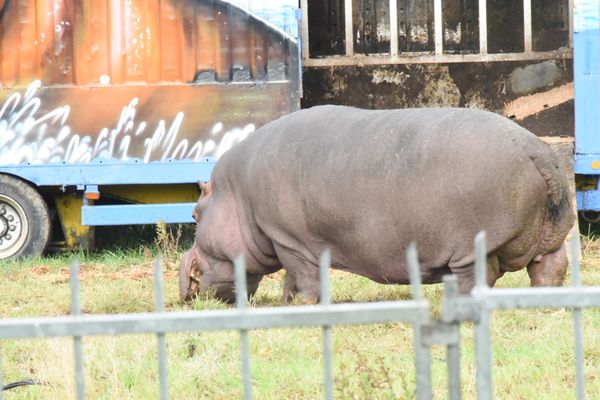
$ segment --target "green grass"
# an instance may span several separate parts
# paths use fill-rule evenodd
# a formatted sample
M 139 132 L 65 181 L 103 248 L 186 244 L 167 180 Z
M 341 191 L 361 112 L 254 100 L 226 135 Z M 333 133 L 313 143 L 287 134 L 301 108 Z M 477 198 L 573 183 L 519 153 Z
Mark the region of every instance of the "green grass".
M 150 312 L 153 307 L 153 284 L 152 261 L 157 252 L 155 246 L 142 246 L 122 250 L 60 255 L 18 263 L 0 263 L 0 315 L 4 317 L 55 316 L 68 314 L 70 307 L 68 271 L 70 260 L 76 256 L 81 262 L 81 296 L 84 313 L 109 313 Z M 495 396 L 499 399 L 558 399 L 574 397 L 574 380 L 572 315 L 567 309 L 498 311 L 492 318 Z M 335 397 L 342 399 L 413 399 L 414 375 L 412 344 L 412 326 L 404 324 L 388 323 L 368 326 L 339 326 L 333 328 Z M 314 399 L 322 396 L 321 330 L 316 328 L 256 330 L 250 333 L 253 390 L 256 399 Z M 172 334 L 167 336 L 169 364 L 169 392 L 173 399 L 235 399 L 241 397 L 241 369 L 239 353 L 239 334 L 234 332 Z M 112 337 L 87 337 L 83 339 L 87 399 L 139 399 L 158 398 L 156 339 L 154 335 L 127 335 Z M 69 337 L 56 339 L 5 341 L 0 343 L 4 383 L 31 378 L 46 384 L 19 388 L 4 394 L 9 399 L 74 399 L 73 342 Z M 360 277 L 335 271 L 332 275 L 333 302 L 396 300 L 410 299 L 409 287 L 380 285 Z M 587 392 L 590 399 L 600 392 L 600 311 L 584 310 Z M 197 299 L 187 306 L 178 302 L 177 269 L 181 251 L 171 248 L 165 255 L 164 271 L 167 310 L 192 310 L 222 309 L 230 307 L 211 299 Z M 473 329 L 469 323 L 461 328 L 461 374 L 463 399 L 475 399 Z M 600 241 L 584 240 L 583 279 L 585 286 L 600 283 Z M 264 279 L 254 300 L 254 307 L 279 306 L 283 275 L 279 273 Z M 447 394 L 445 348 L 436 346 L 432 353 L 432 375 L 434 398 L 443 400 Z M 424 294 L 430 302 L 433 316 L 439 315 L 441 285 L 424 286 Z M 505 275 L 497 286 L 510 287 L 529 286 L 525 271 Z

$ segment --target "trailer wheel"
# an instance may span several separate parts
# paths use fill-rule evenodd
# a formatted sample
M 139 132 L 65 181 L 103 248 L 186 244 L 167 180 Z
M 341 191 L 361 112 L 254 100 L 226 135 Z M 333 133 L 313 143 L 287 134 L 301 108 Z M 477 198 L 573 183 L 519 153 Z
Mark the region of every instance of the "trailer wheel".
M 36 190 L 24 182 L 6 175 L 0 175 L 0 259 L 13 258 L 35 257 L 41 255 L 48 242 L 50 231 L 50 219 L 46 203 Z

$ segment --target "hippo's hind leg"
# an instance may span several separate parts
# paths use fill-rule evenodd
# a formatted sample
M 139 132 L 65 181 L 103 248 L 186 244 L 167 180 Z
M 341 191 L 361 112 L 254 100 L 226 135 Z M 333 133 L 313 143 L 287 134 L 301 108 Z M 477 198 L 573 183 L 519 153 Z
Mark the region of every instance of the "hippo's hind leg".
M 563 243 L 559 249 L 553 252 L 537 257 L 526 267 L 530 278 L 531 286 L 560 286 L 563 284 L 568 266 L 568 262 L 565 243 Z
M 468 264 L 459 266 L 457 265 L 450 265 L 450 269 L 457 277 L 459 292 L 462 294 L 469 294 L 475 285 L 475 266 L 473 262 Z M 493 287 L 498 278 L 502 276 L 503 273 L 500 269 L 500 265 L 499 258 L 493 254 L 487 257 L 487 283 L 489 287 Z
M 317 265 L 309 261 L 303 256 L 285 249 L 276 247 L 276 252 L 283 267 L 286 272 L 284 280 L 284 291 L 281 299 L 282 303 L 289 303 L 300 296 L 303 302 L 313 304 L 319 301 L 320 284 L 319 279 L 319 270 Z

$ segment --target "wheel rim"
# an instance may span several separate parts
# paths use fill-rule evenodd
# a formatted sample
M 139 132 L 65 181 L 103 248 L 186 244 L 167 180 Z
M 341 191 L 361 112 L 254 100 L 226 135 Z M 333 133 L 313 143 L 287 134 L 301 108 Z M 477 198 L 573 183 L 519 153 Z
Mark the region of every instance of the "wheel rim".
M 4 195 L 0 194 L 0 259 L 11 257 L 19 252 L 26 240 L 29 232 L 29 224 L 25 212 L 21 206 L 13 199 Z

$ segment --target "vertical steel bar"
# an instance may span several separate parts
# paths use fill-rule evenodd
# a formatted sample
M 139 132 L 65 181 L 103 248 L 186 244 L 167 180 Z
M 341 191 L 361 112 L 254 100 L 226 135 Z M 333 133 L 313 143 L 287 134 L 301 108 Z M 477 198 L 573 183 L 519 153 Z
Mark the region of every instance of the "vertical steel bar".
M 478 400 L 493 400 L 492 366 L 492 354 L 491 343 L 490 320 L 489 311 L 484 304 L 480 312 L 480 318 L 475 327 L 476 363 L 477 396 Z M 475 239 L 475 270 L 476 280 L 475 293 L 479 296 L 483 296 L 488 287 L 487 280 L 487 264 L 486 237 L 485 232 L 479 232 Z
M 167 359 L 167 355 L 165 334 L 158 332 L 157 337 L 159 369 L 160 399 L 164 400 L 168 399 L 168 382 Z M 165 312 L 164 299 L 164 288 L 162 268 L 162 257 L 160 256 L 155 260 L 154 267 L 155 299 L 155 312 Z
M 420 400 L 432 399 L 431 384 L 431 370 L 429 349 L 423 343 L 421 337 L 421 330 L 422 322 L 414 322 L 413 331 L 415 355 L 416 379 L 416 398 Z M 413 300 L 417 301 L 422 300 L 421 282 L 420 269 L 418 259 L 418 255 L 415 243 L 411 243 L 408 248 L 406 255 L 409 272 L 409 276 L 413 294 Z M 428 318 L 424 314 L 423 319 Z
M 479 50 L 480 54 L 487 54 L 488 50 L 487 39 L 487 0 L 478 0 L 479 16 Z
M 447 357 L 448 379 L 448 398 L 451 400 L 457 400 L 461 399 L 460 384 L 460 339 L 458 343 L 447 345 Z M 446 275 L 443 277 L 444 291 L 444 300 L 458 295 L 457 275 Z M 452 323 L 452 329 L 456 331 L 456 336 L 460 337 L 460 327 L 458 323 Z
M 575 354 L 576 382 L 576 398 L 579 400 L 583 400 L 585 397 L 585 382 L 583 333 L 582 308 L 573 308 L 574 330 Z M 577 237 L 571 241 L 570 252 L 571 250 L 572 278 L 572 286 L 577 287 L 581 287 L 581 281 L 579 257 L 579 241 Z
M 346 56 L 350 57 L 354 55 L 353 30 L 353 11 L 352 0 L 344 0 L 345 29 L 345 42 Z
M 82 340 L 81 336 L 74 336 L 74 346 L 75 368 L 75 376 L 77 399 L 82 400 L 85 398 L 85 389 L 84 384 L 83 363 Z M 71 263 L 70 270 L 71 302 L 71 313 L 73 316 L 77 316 L 81 315 L 81 310 L 79 280 L 79 271 L 80 265 L 77 259 Z
M 523 0 L 523 14 L 524 18 L 523 22 L 524 26 L 524 51 L 529 52 L 533 51 L 532 44 L 532 17 L 531 0 Z
M 245 400 L 250 400 L 252 397 L 252 390 L 250 364 L 248 330 L 240 330 L 240 347 L 242 368 L 243 386 L 243 394 Z M 234 261 L 235 273 L 236 305 L 238 310 L 243 311 L 246 309 L 247 295 L 246 270 L 244 257 L 240 256 Z
M 574 0 L 568 0 L 568 21 L 569 39 L 568 37 L 569 48 L 573 49 L 574 31 L 573 12 L 574 14 Z
M 302 59 L 305 60 L 310 57 L 309 46 L 309 32 L 308 9 L 308 0 L 301 0 L 301 8 L 302 14 L 301 19 L 302 17 L 301 24 L 301 39 Z
M 435 54 L 440 56 L 443 52 L 443 21 L 442 4 L 442 0 L 434 0 L 434 32 Z
M 329 400 L 333 400 L 333 375 L 332 352 L 332 333 L 330 325 L 323 325 L 323 347 L 324 373 L 323 377 L 324 381 L 324 399 Z M 331 254 L 329 249 L 326 249 L 321 255 L 319 264 L 320 270 L 320 301 L 321 305 L 331 305 L 331 293 L 329 279 L 329 271 L 331 263 Z
M 399 52 L 398 22 L 398 13 L 397 0 L 389 0 L 390 26 L 390 56 L 393 58 L 397 57 Z

